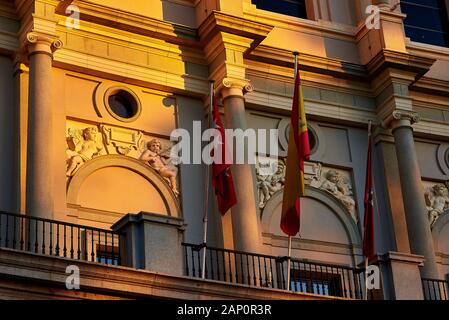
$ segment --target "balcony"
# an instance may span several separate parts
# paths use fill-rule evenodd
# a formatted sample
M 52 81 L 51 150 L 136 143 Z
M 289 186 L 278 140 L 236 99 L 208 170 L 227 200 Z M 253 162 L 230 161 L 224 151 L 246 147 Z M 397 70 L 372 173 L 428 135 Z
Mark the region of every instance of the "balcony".
M 286 290 L 288 257 L 280 257 L 230 250 L 183 243 L 185 260 L 185 275 L 199 278 L 203 277 L 202 268 L 202 259 L 205 249 L 206 255 L 206 266 L 204 274 L 205 279 L 252 286 Z M 291 259 L 291 267 L 290 290 L 294 292 L 307 293 L 324 296 L 330 296 L 349 299 L 363 299 L 364 293 L 364 270 L 343 266 L 311 262 Z
M 160 241 L 157 248 L 143 248 L 143 256 L 153 254 L 160 259 L 150 258 L 152 264 L 146 264 L 137 256 L 135 250 L 143 245 L 132 243 L 136 237 L 129 234 L 58 221 L 0 212 L 0 249 L 4 258 L 8 255 L 24 261 L 39 261 L 48 267 L 39 266 L 39 270 L 55 265 L 54 258 L 62 265 L 75 264 L 89 273 L 97 269 L 103 270 L 95 276 L 101 276 L 119 272 L 128 273 L 132 270 L 133 276 L 142 277 L 152 273 L 162 277 L 174 287 L 183 282 L 191 282 L 185 287 L 191 291 L 192 286 L 200 292 L 202 287 L 218 286 L 224 290 L 231 290 L 236 298 L 252 298 L 271 297 L 275 299 L 364 299 L 364 269 L 291 259 L 290 290 L 286 290 L 288 257 L 279 257 L 189 244 L 180 242 L 174 250 L 170 250 L 168 242 Z M 176 260 L 168 261 L 157 252 L 153 251 L 161 250 Z M 168 268 L 166 264 L 170 265 L 179 264 L 179 273 Z M 206 251 L 206 266 L 203 279 L 202 258 Z M 169 218 L 144 214 L 152 219 L 167 219 Z M 140 215 L 128 215 L 133 221 Z M 48 271 L 48 279 L 54 278 L 52 272 Z M 7 268 L 10 276 L 14 276 L 15 272 Z M 105 279 L 97 282 L 102 287 Z M 179 249 L 180 254 L 178 259 L 175 251 Z M 239 295 L 239 289 L 246 295 Z M 431 297 L 439 297 L 443 294 L 435 295 Z M 18 263 L 18 270 L 23 265 Z M 119 226 L 127 225 L 126 221 Z M 173 292 L 166 296 L 172 297 Z M 250 291 L 252 296 L 246 296 Z

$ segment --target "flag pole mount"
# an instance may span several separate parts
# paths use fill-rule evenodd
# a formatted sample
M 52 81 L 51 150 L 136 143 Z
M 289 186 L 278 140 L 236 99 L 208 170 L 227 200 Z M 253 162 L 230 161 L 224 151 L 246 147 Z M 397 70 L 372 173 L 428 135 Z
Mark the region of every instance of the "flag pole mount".
M 203 246 L 202 255 L 202 279 L 206 279 L 206 258 L 207 244 L 208 222 L 209 193 L 210 179 L 211 167 L 208 165 L 206 165 L 205 182 L 205 195 L 203 221 L 203 241 L 202 248 Z M 214 97 L 214 93 L 215 81 L 211 79 L 210 84 L 210 99 L 209 103 L 210 103 L 207 113 L 208 128 L 211 128 L 212 122 L 212 112 Z

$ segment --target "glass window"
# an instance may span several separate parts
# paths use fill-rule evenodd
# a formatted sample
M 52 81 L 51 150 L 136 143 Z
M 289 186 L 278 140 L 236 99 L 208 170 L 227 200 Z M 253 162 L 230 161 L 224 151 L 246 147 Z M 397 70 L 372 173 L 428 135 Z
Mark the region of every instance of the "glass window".
M 340 274 L 328 273 L 322 272 L 318 272 L 303 270 L 295 270 L 294 268 L 291 272 L 291 289 L 296 292 L 311 293 L 320 295 L 333 296 L 337 296 L 341 297 L 345 295 L 344 294 L 341 286 L 342 280 Z
M 404 22 L 406 35 L 413 41 L 435 45 L 449 47 L 449 39 L 448 16 L 445 3 L 445 0 L 401 0 L 400 4 L 402 12 L 408 14 Z
M 252 3 L 256 5 L 256 7 L 260 9 L 278 13 L 301 18 L 307 18 L 305 0 L 275 0 L 277 1 L 271 0 L 252 0 Z

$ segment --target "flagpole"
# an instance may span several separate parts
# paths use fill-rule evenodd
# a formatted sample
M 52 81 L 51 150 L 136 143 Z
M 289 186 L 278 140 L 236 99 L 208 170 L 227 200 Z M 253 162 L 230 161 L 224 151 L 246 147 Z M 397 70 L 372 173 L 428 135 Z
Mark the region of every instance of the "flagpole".
M 206 165 L 205 184 L 205 198 L 203 220 L 203 237 L 202 268 L 202 279 L 206 279 L 206 256 L 207 246 L 208 220 L 209 195 L 210 175 L 211 167 L 208 165 Z M 214 85 L 215 83 L 212 79 L 210 82 L 210 103 L 207 114 L 208 114 L 208 129 L 211 128 L 212 120 L 212 111 L 214 99 Z
M 288 251 L 287 270 L 287 283 L 286 287 L 288 292 L 290 290 L 291 274 L 291 261 L 292 241 L 292 236 L 288 236 Z M 296 79 L 298 70 L 298 58 L 299 54 L 298 50 L 293 52 L 294 58 L 294 83 L 296 83 Z
M 367 257 L 365 257 L 365 296 L 365 300 L 368 300 L 368 284 L 367 271 L 369 263 L 369 258 Z M 368 138 L 372 137 L 371 136 L 372 125 L 372 121 L 370 120 L 369 119 L 368 126 Z

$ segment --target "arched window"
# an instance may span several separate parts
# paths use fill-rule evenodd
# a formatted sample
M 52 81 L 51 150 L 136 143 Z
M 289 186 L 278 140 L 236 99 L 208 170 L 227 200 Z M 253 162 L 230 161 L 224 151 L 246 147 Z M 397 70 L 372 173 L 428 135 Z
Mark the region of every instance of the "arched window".
M 400 0 L 401 11 L 407 15 L 404 23 L 406 35 L 413 41 L 435 45 L 449 47 L 449 36 L 448 13 L 445 0 Z
M 296 17 L 303 18 L 307 18 L 306 5 L 306 0 L 275 0 L 277 1 L 269 0 L 252 0 L 252 3 L 256 5 L 256 7 L 260 9 L 278 13 Z

